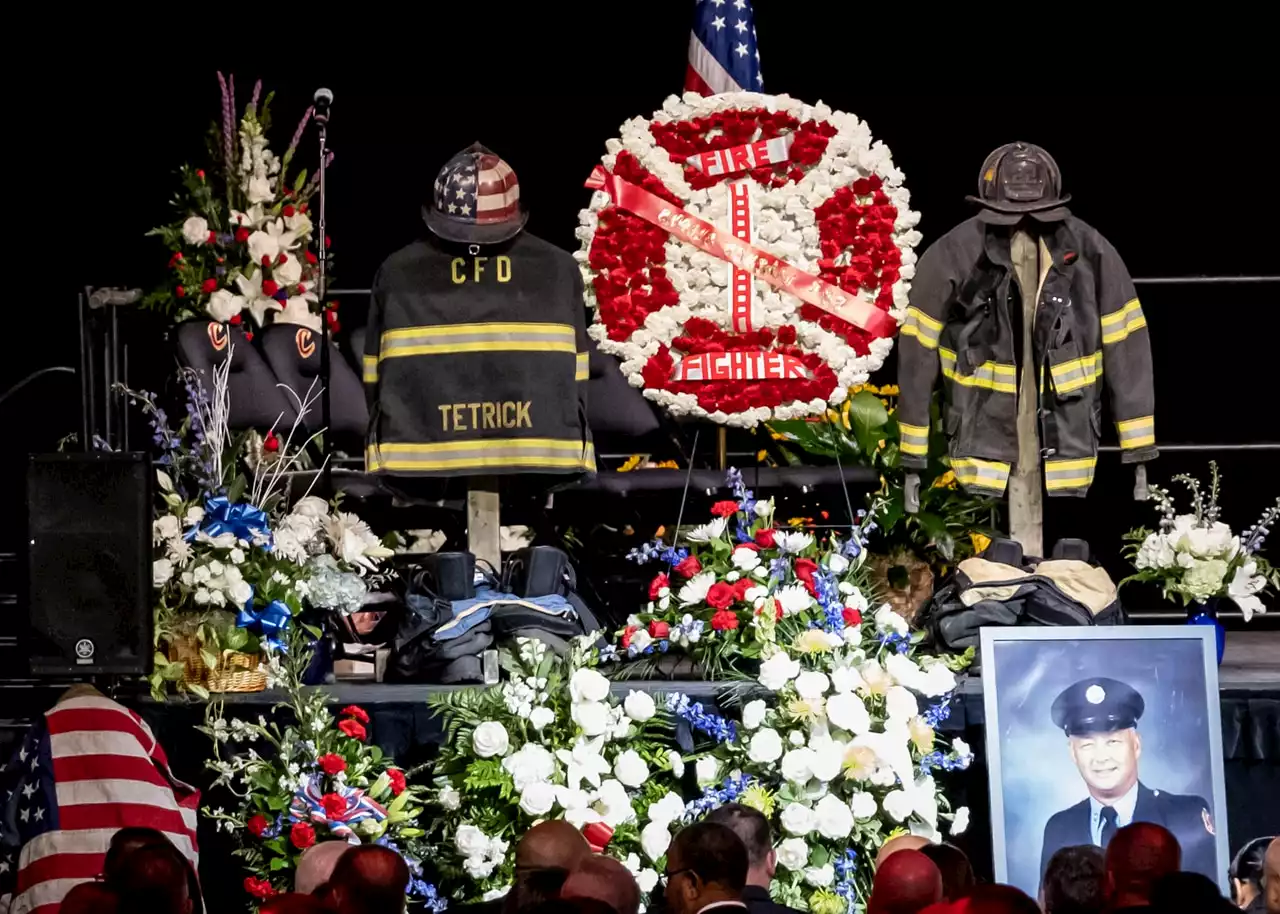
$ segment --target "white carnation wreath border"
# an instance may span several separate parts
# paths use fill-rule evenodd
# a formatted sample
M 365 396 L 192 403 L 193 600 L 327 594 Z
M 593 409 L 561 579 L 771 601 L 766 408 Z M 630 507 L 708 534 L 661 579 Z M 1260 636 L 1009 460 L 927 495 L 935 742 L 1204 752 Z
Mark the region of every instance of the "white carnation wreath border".
M 692 93 L 670 97 L 651 119 L 639 115 L 623 123 L 619 138 L 607 140 L 603 166 L 612 172 L 619 152 L 627 150 L 685 204 L 685 210 L 716 225 L 727 225 L 729 198 L 722 185 L 696 191 L 687 183 L 681 163 L 674 162 L 649 129 L 652 122 L 686 121 L 725 111 L 760 108 L 788 113 L 801 121 L 826 121 L 836 128 L 819 161 L 799 180 L 777 188 L 752 187 L 755 245 L 806 272 L 816 273 L 821 254 L 815 210 L 839 190 L 861 177 L 879 176 L 884 192 L 898 211 L 892 237 L 901 254 L 899 277 L 892 287 L 893 306 L 888 314 L 901 325 L 917 258 L 919 212 L 911 211 L 903 173 L 893 164 L 889 149 L 880 141 L 872 141 L 870 128 L 854 115 L 834 110 L 820 102 L 813 106 L 789 97 L 742 92 L 703 97 Z M 774 330 L 788 323 L 796 327 L 797 346 L 822 358 L 836 374 L 838 383 L 825 400 L 795 401 L 774 407 L 759 406 L 735 413 L 705 411 L 695 395 L 647 387 L 641 372 L 651 357 L 681 335 L 685 323 L 694 317 L 709 319 L 724 330 L 733 327 L 727 293 L 728 273 L 725 262 L 674 239 L 667 241 L 665 271 L 679 295 L 679 303 L 651 312 L 628 340 L 612 340 L 600 317 L 592 282 L 595 272 L 587 261 L 602 210 L 614 205 L 606 191 L 595 191 L 575 233 L 582 245 L 575 256 L 583 273 L 586 300 L 595 315 L 589 333 L 603 351 L 618 357 L 626 380 L 675 416 L 705 419 L 730 426 L 753 427 L 761 422 L 819 415 L 846 398 L 848 388 L 864 382 L 882 364 L 894 345 L 892 336 L 872 339 L 867 355 L 860 355 L 840 336 L 800 317 L 801 300 L 758 281 L 754 283 L 752 309 L 754 327 Z

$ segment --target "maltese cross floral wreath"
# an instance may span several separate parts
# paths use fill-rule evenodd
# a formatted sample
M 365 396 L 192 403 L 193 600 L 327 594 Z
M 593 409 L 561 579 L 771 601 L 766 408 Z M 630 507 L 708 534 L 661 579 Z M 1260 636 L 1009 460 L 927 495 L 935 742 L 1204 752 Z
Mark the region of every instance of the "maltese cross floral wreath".
M 586 184 L 596 192 L 580 215 L 578 260 L 584 273 L 587 302 L 595 310 L 591 334 L 603 351 L 619 357 L 627 381 L 672 413 L 746 428 L 768 420 L 821 415 L 883 363 L 906 306 L 920 238 L 901 172 L 892 163 L 889 151 L 855 116 L 781 96 L 731 92 L 707 98 L 690 94 L 670 98 L 653 117 L 627 120 Z

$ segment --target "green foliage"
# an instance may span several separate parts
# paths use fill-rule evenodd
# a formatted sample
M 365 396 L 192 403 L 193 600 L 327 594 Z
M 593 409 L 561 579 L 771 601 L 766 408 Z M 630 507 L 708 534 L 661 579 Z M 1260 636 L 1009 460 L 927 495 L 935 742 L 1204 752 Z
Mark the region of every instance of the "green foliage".
M 855 390 L 840 410 L 829 410 L 825 417 L 812 420 L 791 420 L 768 423 L 783 459 L 794 465 L 816 458 L 825 462 L 838 458 L 844 466 L 857 465 L 877 471 L 882 486 L 867 500 L 876 507 L 878 529 L 871 534 L 871 548 L 880 554 L 904 547 L 921 556 L 938 570 L 974 553 L 972 534 L 991 535 L 998 525 L 998 500 L 970 495 L 959 486 L 949 464 L 938 399 L 932 404 L 928 466 L 914 471 L 920 479 L 919 511 L 913 515 L 905 512 L 904 491 L 907 470 L 902 463 L 899 428 L 894 405 L 897 389 L 866 386 Z

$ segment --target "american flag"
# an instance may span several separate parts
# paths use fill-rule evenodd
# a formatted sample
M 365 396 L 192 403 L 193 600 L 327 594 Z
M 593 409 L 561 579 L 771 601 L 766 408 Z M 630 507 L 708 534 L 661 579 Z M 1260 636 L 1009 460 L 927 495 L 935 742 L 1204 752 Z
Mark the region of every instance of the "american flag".
M 696 0 L 695 16 L 689 48 L 689 61 L 686 72 L 685 89 L 705 96 L 732 91 L 763 91 L 753 12 L 750 0 Z
M 141 717 L 103 696 L 83 696 L 62 701 L 34 724 L 0 780 L 5 800 L 0 828 L 0 910 L 9 902 L 8 914 L 55 914 L 64 896 L 74 885 L 98 878 L 112 836 L 121 828 L 135 826 L 155 828 L 164 833 L 195 867 L 198 863 L 196 833 L 199 791 L 173 779 L 162 749 Z
M 483 225 L 509 221 L 519 216 L 519 186 L 515 173 L 502 159 L 480 144 L 473 145 L 452 158 L 441 171 L 434 185 L 435 205 L 437 210 L 458 221 Z

